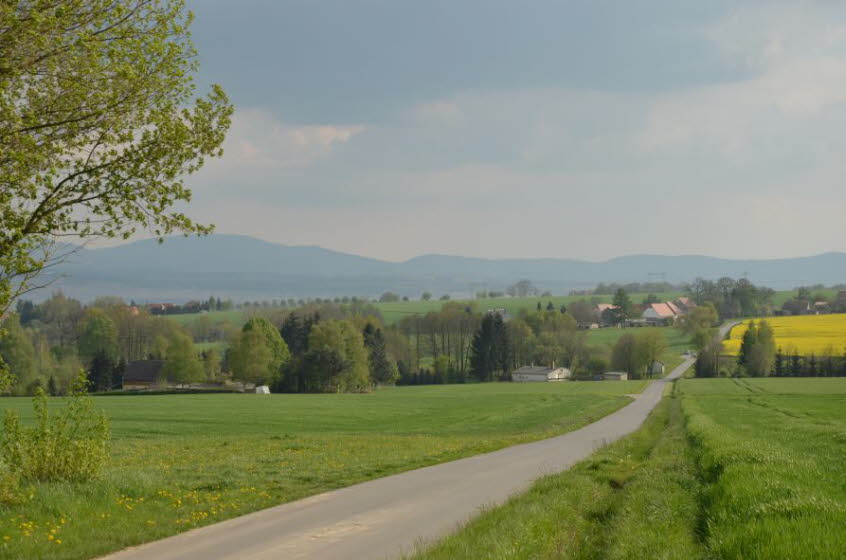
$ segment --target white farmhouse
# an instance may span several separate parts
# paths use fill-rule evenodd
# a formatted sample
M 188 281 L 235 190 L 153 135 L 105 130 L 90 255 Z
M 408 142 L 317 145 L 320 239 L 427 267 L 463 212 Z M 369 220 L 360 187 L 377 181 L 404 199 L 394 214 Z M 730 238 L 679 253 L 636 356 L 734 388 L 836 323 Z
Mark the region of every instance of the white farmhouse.
M 624 381 L 628 379 L 628 373 L 624 372 L 612 371 L 602 373 L 604 380 Z
M 524 366 L 512 372 L 512 381 L 517 382 L 536 382 L 559 381 L 570 379 L 573 373 L 567 368 L 557 367 L 553 367 L 535 366 Z

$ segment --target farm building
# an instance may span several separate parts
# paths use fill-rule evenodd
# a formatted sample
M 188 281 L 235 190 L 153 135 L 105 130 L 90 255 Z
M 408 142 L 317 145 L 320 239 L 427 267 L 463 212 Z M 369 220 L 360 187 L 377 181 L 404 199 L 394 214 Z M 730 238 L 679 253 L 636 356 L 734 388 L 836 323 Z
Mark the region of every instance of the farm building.
M 606 380 L 613 380 L 622 381 L 628 379 L 628 374 L 625 372 L 619 372 L 611 371 L 603 373 L 603 378 Z
M 123 376 L 123 390 L 139 390 L 148 389 L 157 385 L 161 376 L 161 371 L 164 365 L 164 360 L 140 360 L 129 362 Z
M 670 302 L 664 303 L 652 303 L 646 306 L 641 317 L 649 323 L 658 324 L 665 324 L 673 321 L 680 313 L 679 308 Z
M 536 382 L 559 381 L 570 379 L 573 374 L 568 368 L 558 367 L 553 367 L 535 366 L 524 366 L 512 372 L 512 381 L 519 382 Z

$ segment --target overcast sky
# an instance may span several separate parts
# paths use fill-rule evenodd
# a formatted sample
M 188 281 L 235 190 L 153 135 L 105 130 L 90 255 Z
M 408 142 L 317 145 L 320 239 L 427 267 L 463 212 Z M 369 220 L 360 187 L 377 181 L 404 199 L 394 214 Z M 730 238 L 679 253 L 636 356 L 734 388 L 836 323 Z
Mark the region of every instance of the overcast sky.
M 221 83 L 237 108 L 223 157 L 189 180 L 194 189 L 192 216 L 216 224 L 219 232 L 246 234 L 285 244 L 312 244 L 373 257 L 400 260 L 428 252 L 488 257 L 571 257 L 597 260 L 634 253 L 703 254 L 726 257 L 770 257 L 807 255 L 846 248 L 846 5 L 838 2 L 648 2 L 472 0 L 188 0 L 196 18 L 193 30 L 201 61 L 200 84 Z

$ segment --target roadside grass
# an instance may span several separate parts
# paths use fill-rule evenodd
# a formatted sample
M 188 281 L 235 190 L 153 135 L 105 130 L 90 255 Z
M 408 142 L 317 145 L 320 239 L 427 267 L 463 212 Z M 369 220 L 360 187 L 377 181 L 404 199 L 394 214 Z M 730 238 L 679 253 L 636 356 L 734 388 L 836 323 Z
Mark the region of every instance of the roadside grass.
M 508 501 L 505 505 L 489 510 L 452 535 L 411 557 L 415 560 L 492 559 L 564 559 L 635 558 L 692 559 L 704 557 L 696 533 L 698 514 L 698 484 L 694 462 L 685 434 L 679 400 L 671 395 L 659 404 L 641 428 L 629 436 L 600 450 L 589 458 L 563 473 L 542 478 L 527 492 Z
M 511 384 L 507 383 L 391 388 L 364 395 L 183 395 L 95 397 L 95 404 L 112 419 L 112 463 L 101 480 L 84 484 L 32 484 L 25 487 L 23 504 L 0 506 L 0 558 L 88 558 L 242 514 L 366 480 L 567 432 L 593 421 L 631 402 L 625 395 L 643 390 L 644 382 L 573 382 L 554 384 Z M 2 408 L 20 410 L 25 423 L 33 421 L 29 399 L 6 398 L 0 401 Z M 50 406 L 61 406 L 61 399 L 53 399 Z
M 629 328 L 604 328 L 587 331 L 587 343 L 593 345 L 605 345 L 610 349 L 623 334 L 630 333 L 636 335 L 648 329 L 656 330 L 663 333 L 668 346 L 660 357 L 665 364 L 667 374 L 684 361 L 682 354 L 687 350 L 692 349 L 690 338 L 679 329 L 672 327 L 631 327 Z
M 706 489 L 703 496 L 705 538 L 711 557 L 734 559 L 806 559 L 846 557 L 846 429 L 846 378 L 805 378 L 801 379 L 745 379 L 742 384 L 727 380 L 683 380 L 680 385 L 690 435 L 695 444 Z

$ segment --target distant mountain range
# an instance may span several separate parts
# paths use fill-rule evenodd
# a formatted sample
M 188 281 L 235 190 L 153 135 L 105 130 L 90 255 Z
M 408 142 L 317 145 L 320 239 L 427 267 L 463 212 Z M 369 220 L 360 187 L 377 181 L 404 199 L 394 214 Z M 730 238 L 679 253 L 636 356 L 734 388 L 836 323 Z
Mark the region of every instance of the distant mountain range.
M 171 237 L 161 245 L 154 240 L 142 240 L 111 248 L 81 249 L 55 270 L 60 277 L 53 286 L 71 296 L 86 300 L 103 295 L 114 295 L 138 301 L 181 301 L 213 295 L 241 300 L 338 296 L 345 295 L 376 296 L 388 290 L 415 298 L 427 290 L 437 295 L 469 296 L 481 290 L 501 290 L 521 279 L 529 279 L 540 289 L 563 295 L 574 289 L 588 289 L 601 282 L 641 282 L 663 280 L 674 283 L 688 282 L 697 277 L 709 278 L 746 276 L 752 281 L 778 290 L 817 283 L 834 284 L 846 282 L 846 253 L 828 253 L 810 257 L 762 260 L 738 260 L 699 256 L 634 255 L 598 262 L 564 259 L 485 259 L 443 255 L 424 255 L 399 263 L 378 260 L 312 246 L 288 246 L 237 235 L 213 235 L 203 238 Z M 34 294 L 36 298 L 49 296 L 49 290 Z

